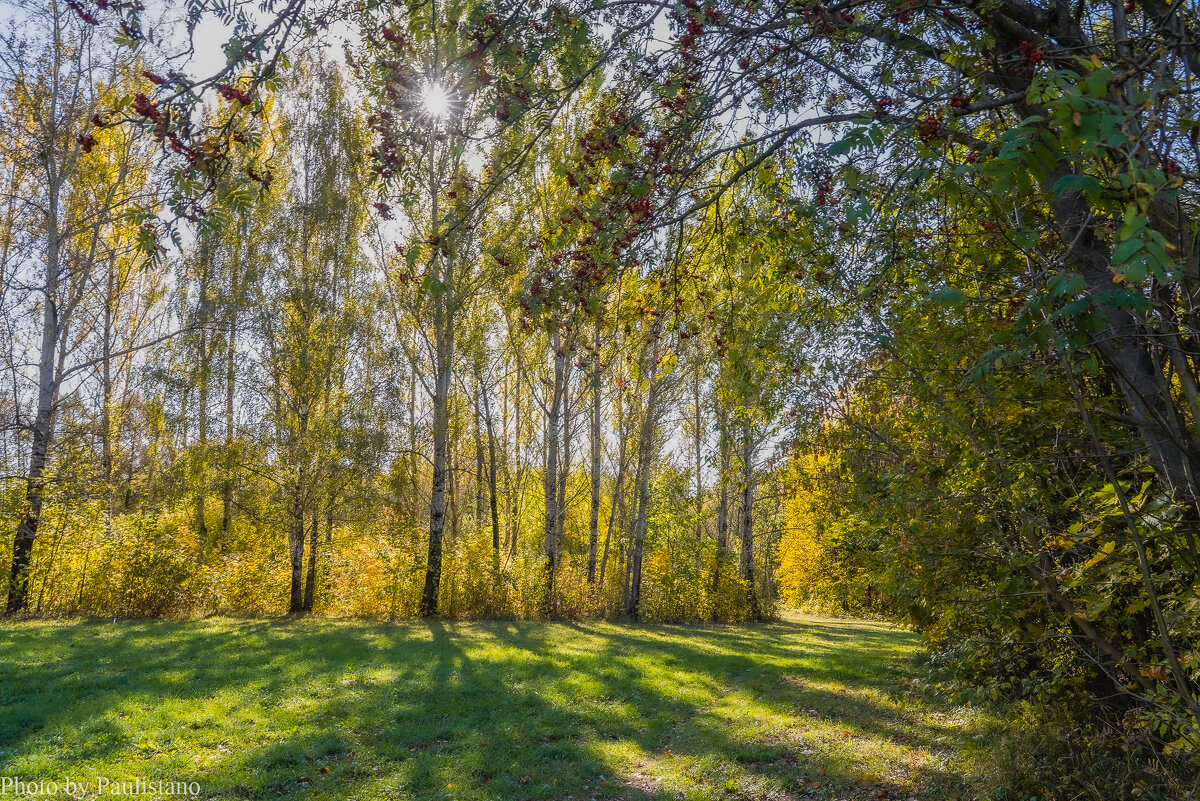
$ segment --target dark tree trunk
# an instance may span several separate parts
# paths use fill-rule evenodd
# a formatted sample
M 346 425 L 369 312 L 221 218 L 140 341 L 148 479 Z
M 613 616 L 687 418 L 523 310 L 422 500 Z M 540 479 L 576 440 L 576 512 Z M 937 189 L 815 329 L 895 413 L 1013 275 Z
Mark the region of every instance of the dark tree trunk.
M 758 619 L 760 615 L 757 593 L 754 583 L 754 569 L 753 550 L 754 542 L 752 509 L 754 496 L 754 475 L 753 471 L 754 445 L 751 426 L 747 423 L 743 432 L 743 454 L 745 477 L 742 502 L 741 545 L 739 576 L 744 583 L 751 619 Z
M 298 488 L 292 502 L 291 519 L 290 523 L 289 550 L 291 573 L 289 604 L 289 613 L 298 613 L 303 611 L 303 579 L 304 563 L 303 559 L 305 538 L 305 510 Z
M 25 609 L 28 597 L 28 576 L 33 546 L 37 533 L 43 502 L 44 485 L 43 480 L 50 440 L 50 416 L 48 407 L 45 416 L 40 408 L 35 426 L 32 448 L 27 476 L 26 507 L 15 534 L 6 608 L 7 614 L 14 614 Z
M 303 599 L 303 611 L 312 612 L 314 607 L 317 539 L 319 529 L 318 522 L 319 513 L 315 502 L 312 511 L 309 538 L 308 562 Z
M 484 421 L 487 433 L 488 483 L 488 492 L 492 533 L 493 554 L 498 556 L 500 549 L 500 523 L 497 493 L 497 464 L 495 435 L 487 386 L 484 382 L 481 391 L 484 410 Z
M 456 431 L 449 434 L 447 448 L 447 515 L 449 523 L 449 536 L 445 538 L 448 545 L 444 550 L 448 550 L 452 553 L 459 540 L 459 534 L 461 518 L 461 488 L 460 484 L 462 472 L 461 456 L 454 446 L 461 433 Z
M 1180 496 L 1195 502 L 1195 491 L 1188 473 L 1196 463 L 1195 448 L 1184 432 L 1171 432 L 1167 424 L 1167 408 L 1173 401 L 1166 396 L 1167 388 L 1161 372 L 1155 368 L 1149 348 L 1149 336 L 1135 315 L 1126 309 L 1108 307 L 1105 311 L 1105 327 L 1092 336 L 1092 342 L 1109 365 L 1138 432 L 1147 447 L 1150 461 L 1161 479 Z M 1092 292 L 1099 294 L 1111 290 L 1113 285 L 1110 254 L 1107 247 L 1097 236 L 1091 213 L 1079 193 L 1064 193 L 1051 204 L 1057 225 L 1064 231 L 1064 241 L 1071 242 L 1071 257 Z M 1050 174 L 1045 183 L 1050 187 L 1069 172 L 1065 169 Z
M 408 443 L 409 459 L 409 468 L 408 481 L 405 488 L 406 494 L 404 499 L 407 506 L 406 511 L 411 520 L 417 521 L 417 510 L 420 499 L 420 464 L 421 460 L 417 450 L 417 428 L 416 423 L 417 405 L 416 367 L 415 363 L 409 371 L 408 396 L 408 406 L 409 410 L 408 427 L 409 439 Z M 414 352 L 419 345 L 419 332 L 414 331 L 412 345 Z
M 592 387 L 590 475 L 591 491 L 590 497 L 587 582 L 591 584 L 595 584 L 596 572 L 601 482 L 601 378 L 599 363 L 599 337 L 597 332 L 595 357 L 597 366 L 592 373 Z
M 426 573 L 420 609 L 422 618 L 437 615 L 442 563 L 442 550 L 446 511 L 447 465 L 447 456 L 448 444 L 445 432 L 435 437 L 429 536 Z M 435 407 L 435 428 L 438 427 L 439 413 Z M 444 416 L 446 411 L 442 410 L 440 415 Z M 441 425 L 445 426 L 445 421 L 441 420 Z
M 482 530 L 484 523 L 486 497 L 485 480 L 485 464 L 482 427 L 482 415 L 478 403 L 475 403 L 475 428 L 474 432 L 475 446 L 475 483 L 474 487 L 475 501 L 475 515 L 474 524 L 477 530 Z
M 310 477 L 306 462 L 308 457 L 307 440 L 308 406 L 303 405 L 298 415 L 296 432 L 297 446 L 292 455 L 296 462 L 294 484 L 291 489 L 291 517 L 289 529 L 289 539 L 291 574 L 289 605 L 289 613 L 298 613 L 304 610 L 303 584 L 304 564 L 305 527 Z
M 701 541 L 703 534 L 703 474 L 702 451 L 702 425 L 700 369 L 698 364 L 693 374 L 694 425 L 693 442 L 696 474 L 695 478 L 696 486 L 696 517 L 695 532 L 697 543 Z

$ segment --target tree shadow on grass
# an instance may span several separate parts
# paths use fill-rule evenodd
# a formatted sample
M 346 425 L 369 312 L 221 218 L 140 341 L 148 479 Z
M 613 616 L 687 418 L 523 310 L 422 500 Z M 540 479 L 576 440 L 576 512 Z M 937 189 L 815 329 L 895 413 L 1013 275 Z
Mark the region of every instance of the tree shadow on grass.
M 661 742 L 660 750 L 699 757 L 718 752 L 743 765 L 764 766 L 768 774 L 790 774 L 794 786 L 805 776 L 832 778 L 835 785 L 895 794 L 901 785 L 882 781 L 887 772 L 902 778 L 904 788 L 926 789 L 952 797 L 964 791 L 964 777 L 948 767 L 967 751 L 978 751 L 981 740 L 1000 739 L 1000 723 L 910 685 L 912 663 L 900 654 L 893 662 L 881 657 L 880 648 L 904 643 L 905 635 L 885 631 L 881 637 L 854 637 L 854 650 L 813 646 L 812 635 L 826 641 L 823 630 L 793 626 L 790 634 L 804 633 L 803 639 L 788 646 L 758 647 L 752 634 L 720 631 L 711 637 L 695 636 L 661 637 L 656 629 L 630 628 L 610 638 L 617 651 L 656 654 L 675 663 L 701 665 L 708 675 L 724 680 L 728 703 L 714 702 Z M 752 655 L 769 650 L 781 658 L 766 662 Z M 741 717 L 762 717 L 762 725 L 745 725 Z M 723 646 L 716 655 L 710 646 L 713 638 Z
M 824 629 L 779 622 L 750 628 L 511 623 L 382 625 L 270 620 L 203 624 L 151 623 L 0 631 L 0 643 L 25 657 L 0 666 L 0 698 L 13 713 L 0 722 L 0 748 L 6 776 L 10 764 L 50 780 L 107 775 L 199 781 L 203 797 L 217 799 L 529 799 L 653 798 L 802 797 L 817 776 L 824 785 L 863 789 L 852 751 L 855 742 L 883 743 L 892 750 L 957 748 L 948 726 L 901 715 L 885 695 L 890 672 L 869 662 L 869 651 L 894 652 L 897 638 L 869 629 L 839 650 Z M 959 780 L 937 764 L 905 767 L 906 787 L 956 787 Z M 726 703 L 733 693 L 756 715 L 775 718 L 772 725 L 746 725 Z M 662 785 L 633 767 L 646 764 L 669 775 Z M 831 726 L 850 732 L 844 743 L 828 741 Z M 850 680 L 853 694 L 828 688 Z
M 428 625 L 432 636 L 416 653 L 385 653 L 381 662 L 407 666 L 399 675 L 374 676 L 370 668 L 341 681 L 348 693 L 307 712 L 288 740 L 241 754 L 198 779 L 215 798 L 445 798 L 514 798 L 549 799 L 621 794 L 631 798 L 646 798 L 645 794 L 627 794 L 614 780 L 613 769 L 587 746 L 587 739 L 601 729 L 620 737 L 639 736 L 639 722 L 617 709 L 583 711 L 566 703 L 558 691 L 570 669 L 543 658 L 512 659 L 512 653 L 474 654 L 463 643 L 476 645 L 435 622 Z M 553 652 L 549 643 L 527 630 L 510 634 L 506 645 L 528 654 Z M 346 737 L 332 749 L 328 733 L 333 723 Z

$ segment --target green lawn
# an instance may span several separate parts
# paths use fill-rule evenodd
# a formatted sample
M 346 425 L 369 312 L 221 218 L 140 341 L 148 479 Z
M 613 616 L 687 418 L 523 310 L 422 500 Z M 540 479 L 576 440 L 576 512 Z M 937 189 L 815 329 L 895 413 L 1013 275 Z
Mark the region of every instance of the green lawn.
M 996 721 L 946 700 L 918 696 L 911 687 L 919 645 L 914 635 L 881 624 L 796 617 L 781 622 L 745 627 L 512 622 L 383 624 L 311 620 L 207 620 L 198 622 L 10 623 L 0 626 L 0 776 L 34 780 L 85 782 L 94 790 L 99 780 L 196 781 L 202 798 L 221 799 L 810 799 L 972 798 L 1003 761 L 996 752 Z

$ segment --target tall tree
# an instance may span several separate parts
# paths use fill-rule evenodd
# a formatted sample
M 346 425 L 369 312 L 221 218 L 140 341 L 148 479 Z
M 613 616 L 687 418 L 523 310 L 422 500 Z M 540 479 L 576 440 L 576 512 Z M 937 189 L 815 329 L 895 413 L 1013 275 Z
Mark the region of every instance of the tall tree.
M 278 470 L 288 521 L 288 549 L 291 571 L 289 612 L 311 611 L 314 601 L 321 500 L 331 510 L 334 500 L 339 443 L 355 387 L 346 380 L 346 371 L 362 332 L 364 266 L 361 251 L 366 215 L 365 194 L 369 181 L 365 160 L 367 126 L 349 100 L 340 67 L 316 54 L 306 54 L 282 98 L 280 134 L 285 144 L 280 158 L 288 174 L 275 180 L 273 191 L 282 193 L 278 208 L 275 268 L 264 276 L 259 314 L 278 450 Z M 307 541 L 308 565 L 304 559 Z
M 37 164 L 36 172 L 27 172 L 19 215 L 35 230 L 39 245 L 20 268 L 28 276 L 32 292 L 21 313 L 38 317 L 39 335 L 28 360 L 16 353 L 9 354 L 10 364 L 30 362 L 36 371 L 25 376 L 32 386 L 30 404 L 33 410 L 21 424 L 30 433 L 29 454 L 25 471 L 25 505 L 14 540 L 8 580 L 6 610 L 10 614 L 24 610 L 28 600 L 28 573 L 43 507 L 46 482 L 55 444 L 55 414 L 66 399 L 62 391 L 73 376 L 94 366 L 88 362 L 69 363 L 79 331 L 92 329 L 91 321 L 77 319 L 88 307 L 108 228 L 145 203 L 143 184 L 127 173 L 141 165 L 127 162 L 100 184 L 89 181 L 84 168 L 96 143 L 93 123 L 122 81 L 120 61 L 68 5 L 54 2 L 27 7 L 13 17 L 13 29 L 3 37 L 4 117 L 11 122 L 6 146 L 14 157 Z

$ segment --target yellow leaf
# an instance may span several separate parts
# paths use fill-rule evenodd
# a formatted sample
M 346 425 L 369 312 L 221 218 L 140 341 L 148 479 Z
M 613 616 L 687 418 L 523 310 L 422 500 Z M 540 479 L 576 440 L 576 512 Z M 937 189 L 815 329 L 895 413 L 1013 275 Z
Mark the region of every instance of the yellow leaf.
M 1084 564 L 1082 569 L 1086 570 L 1092 567 L 1112 554 L 1115 548 L 1115 542 L 1109 542 L 1104 544 L 1096 554 Z

